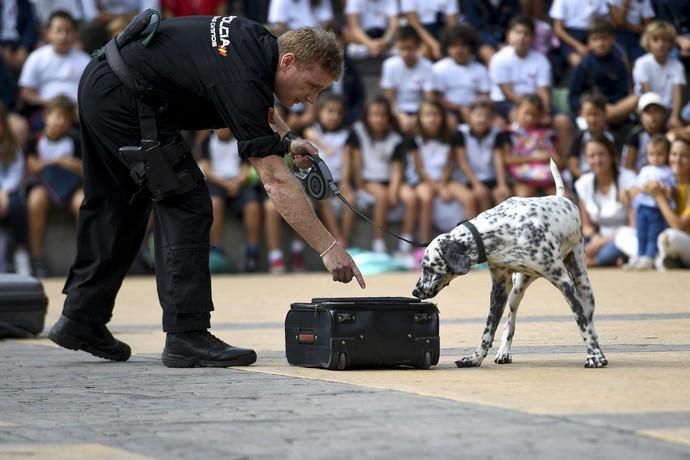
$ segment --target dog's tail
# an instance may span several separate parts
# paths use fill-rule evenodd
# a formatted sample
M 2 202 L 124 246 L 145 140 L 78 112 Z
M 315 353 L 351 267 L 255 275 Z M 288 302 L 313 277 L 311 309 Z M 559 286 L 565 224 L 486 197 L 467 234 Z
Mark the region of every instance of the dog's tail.
M 558 167 L 552 158 L 550 161 L 550 167 L 552 175 L 553 176 L 556 188 L 556 196 L 562 197 L 565 196 L 565 189 L 562 178 L 559 171 Z

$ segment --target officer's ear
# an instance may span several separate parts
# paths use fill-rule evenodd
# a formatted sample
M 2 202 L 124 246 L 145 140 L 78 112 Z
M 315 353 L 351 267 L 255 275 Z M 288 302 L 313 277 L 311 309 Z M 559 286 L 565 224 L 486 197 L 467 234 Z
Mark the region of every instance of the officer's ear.
M 294 54 L 295 53 L 288 52 L 284 54 L 283 54 L 280 59 L 280 66 L 281 70 L 287 70 L 291 65 L 295 64 L 296 58 Z

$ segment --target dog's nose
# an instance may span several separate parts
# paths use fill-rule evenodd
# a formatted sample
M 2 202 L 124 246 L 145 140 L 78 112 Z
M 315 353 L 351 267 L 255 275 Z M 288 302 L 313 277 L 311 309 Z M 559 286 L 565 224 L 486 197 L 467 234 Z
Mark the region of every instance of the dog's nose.
M 421 298 L 420 295 L 420 291 L 418 287 L 415 287 L 412 292 L 412 295 L 417 298 Z

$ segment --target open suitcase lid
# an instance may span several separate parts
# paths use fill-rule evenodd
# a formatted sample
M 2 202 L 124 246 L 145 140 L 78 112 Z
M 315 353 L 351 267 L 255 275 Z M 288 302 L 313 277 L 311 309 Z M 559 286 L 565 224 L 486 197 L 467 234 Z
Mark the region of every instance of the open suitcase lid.
M 340 298 L 314 298 L 309 302 L 299 302 L 291 304 L 291 309 L 302 310 L 312 310 L 320 308 L 340 308 L 352 310 L 413 310 L 417 311 L 424 310 L 438 311 L 435 303 L 423 302 L 419 299 L 406 297 L 342 297 Z

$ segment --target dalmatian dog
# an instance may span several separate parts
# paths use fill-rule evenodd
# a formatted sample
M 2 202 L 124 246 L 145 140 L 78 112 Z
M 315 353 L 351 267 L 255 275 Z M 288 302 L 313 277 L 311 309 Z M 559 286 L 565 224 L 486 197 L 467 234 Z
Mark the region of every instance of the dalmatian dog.
M 579 208 L 564 196 L 563 182 L 555 163 L 551 161 L 551 170 L 557 189 L 556 195 L 536 198 L 512 198 L 445 233 L 438 236 L 426 248 L 422 264 L 422 272 L 413 292 L 414 297 L 425 299 L 434 297 L 456 277 L 467 273 L 472 265 L 486 260 L 492 277 L 489 313 L 479 346 L 472 354 L 455 362 L 458 367 L 479 367 L 492 345 L 495 334 L 507 302 L 510 310 L 505 326 L 500 347 L 495 358 L 497 364 L 512 363 L 511 347 L 515 331 L 517 309 L 528 286 L 538 278 L 543 277 L 560 290 L 571 309 L 586 346 L 585 368 L 598 368 L 607 366 L 608 362 L 600 348 L 593 321 L 594 297 L 586 269 Z

